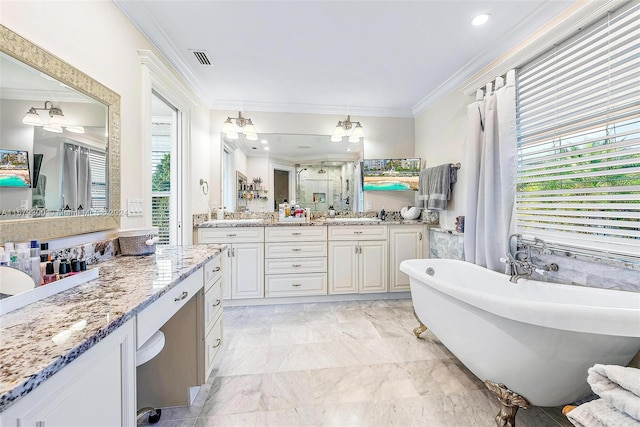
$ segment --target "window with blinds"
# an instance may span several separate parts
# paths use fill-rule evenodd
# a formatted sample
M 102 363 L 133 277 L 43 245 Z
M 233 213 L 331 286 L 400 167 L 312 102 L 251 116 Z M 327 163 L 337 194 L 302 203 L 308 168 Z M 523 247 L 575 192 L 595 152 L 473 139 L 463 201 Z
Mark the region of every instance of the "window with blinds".
M 614 12 L 521 68 L 518 73 L 517 96 L 518 156 L 518 177 L 516 207 L 518 232 L 535 235 L 556 246 L 619 259 L 640 258 L 640 4 L 633 2 L 631 6 Z
M 106 152 L 89 149 L 89 158 L 91 174 L 91 208 L 93 212 L 103 212 L 107 210 L 106 201 Z

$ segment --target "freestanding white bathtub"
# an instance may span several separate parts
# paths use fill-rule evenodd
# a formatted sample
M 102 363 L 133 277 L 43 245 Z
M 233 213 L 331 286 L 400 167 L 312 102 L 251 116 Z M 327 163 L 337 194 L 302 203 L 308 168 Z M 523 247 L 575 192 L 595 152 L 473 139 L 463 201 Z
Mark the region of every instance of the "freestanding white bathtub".
M 512 284 L 507 276 L 464 261 L 440 259 L 420 259 L 401 262 L 400 270 L 409 275 L 413 303 L 417 316 L 463 364 L 482 380 L 501 383 L 536 406 L 557 406 L 570 403 L 588 394 L 590 389 L 586 381 L 588 368 L 596 363 L 626 365 L 640 349 L 640 294 L 636 293 L 548 283 L 524 279 Z

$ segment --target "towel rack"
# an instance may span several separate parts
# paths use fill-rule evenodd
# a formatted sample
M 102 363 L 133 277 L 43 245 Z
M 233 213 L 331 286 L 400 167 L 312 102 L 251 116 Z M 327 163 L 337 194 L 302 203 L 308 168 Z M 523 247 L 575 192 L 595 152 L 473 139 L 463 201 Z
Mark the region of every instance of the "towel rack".
M 451 162 L 450 167 L 456 169 L 460 169 L 461 167 L 461 163 L 452 163 Z

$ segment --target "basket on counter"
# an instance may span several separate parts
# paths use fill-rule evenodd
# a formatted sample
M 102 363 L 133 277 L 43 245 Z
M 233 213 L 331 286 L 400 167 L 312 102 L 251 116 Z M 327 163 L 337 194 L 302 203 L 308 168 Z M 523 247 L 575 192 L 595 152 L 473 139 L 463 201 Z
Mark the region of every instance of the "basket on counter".
M 140 228 L 120 230 L 118 239 L 119 241 L 120 251 L 122 255 L 132 255 L 134 256 L 147 255 L 155 253 L 156 245 L 159 239 L 158 234 L 158 227 L 147 227 L 145 228 Z

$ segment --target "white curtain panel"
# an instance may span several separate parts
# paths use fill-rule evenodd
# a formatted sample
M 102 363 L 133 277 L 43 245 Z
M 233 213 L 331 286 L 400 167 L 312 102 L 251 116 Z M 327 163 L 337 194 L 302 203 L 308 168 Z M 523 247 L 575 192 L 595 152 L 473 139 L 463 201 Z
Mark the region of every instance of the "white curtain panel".
M 476 101 L 468 106 L 467 126 L 468 130 L 465 165 L 466 208 L 464 242 L 465 260 L 483 266 L 492 270 L 504 272 L 506 265 L 499 261 L 507 252 L 509 235 L 515 231 L 515 218 L 514 211 L 516 188 L 517 143 L 516 138 L 515 73 L 512 69 L 507 73 L 506 82 L 500 77 L 495 80 L 495 91 L 492 84 L 488 84 L 484 96 L 480 90 L 476 97 Z
M 81 206 L 85 209 L 91 208 L 91 174 L 89 156 L 88 150 L 72 144 L 64 143 L 63 172 L 63 209 L 67 206 L 72 210 L 76 210 Z

